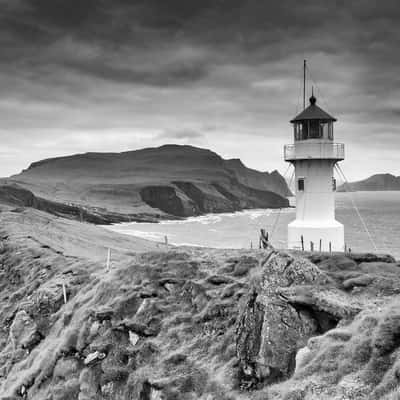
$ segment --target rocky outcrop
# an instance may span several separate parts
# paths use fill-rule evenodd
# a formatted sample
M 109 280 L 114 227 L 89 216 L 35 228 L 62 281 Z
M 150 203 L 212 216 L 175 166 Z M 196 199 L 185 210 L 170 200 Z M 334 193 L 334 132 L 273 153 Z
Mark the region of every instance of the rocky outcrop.
M 140 194 L 143 201 L 151 207 L 159 209 L 169 214 L 182 217 L 186 215 L 185 208 L 182 200 L 178 196 L 174 187 L 168 186 L 146 186 L 140 190 Z
M 237 331 L 237 355 L 240 362 L 240 369 L 239 374 L 242 387 L 251 388 L 288 379 L 294 372 L 296 364 L 296 355 L 299 349 L 305 346 L 308 340 L 313 336 L 319 335 L 331 329 L 335 328 L 340 320 L 354 317 L 360 310 L 346 294 L 338 289 L 329 276 L 309 261 L 283 253 L 272 251 L 270 257 L 263 263 L 261 275 L 255 283 L 243 311 Z
M 151 207 L 159 209 L 164 212 L 174 216 L 185 217 L 207 213 L 212 213 L 231 212 L 253 208 L 280 208 L 289 206 L 288 200 L 275 193 L 271 192 L 253 189 L 244 186 L 238 183 L 229 185 L 196 183 L 185 181 L 175 181 L 171 182 L 174 186 L 147 186 L 141 189 L 140 194 L 143 201 Z

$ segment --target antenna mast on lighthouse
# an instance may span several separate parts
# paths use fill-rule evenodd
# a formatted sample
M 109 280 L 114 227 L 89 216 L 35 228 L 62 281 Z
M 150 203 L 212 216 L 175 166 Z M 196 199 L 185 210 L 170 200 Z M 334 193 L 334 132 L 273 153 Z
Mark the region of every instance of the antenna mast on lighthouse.
M 303 71 L 303 111 L 306 107 L 306 60 L 304 60 Z

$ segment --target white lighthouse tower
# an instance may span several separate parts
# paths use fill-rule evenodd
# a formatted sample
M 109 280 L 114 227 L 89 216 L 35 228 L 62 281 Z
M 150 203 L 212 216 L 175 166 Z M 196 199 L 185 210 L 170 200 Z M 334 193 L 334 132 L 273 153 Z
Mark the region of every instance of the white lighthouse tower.
M 296 203 L 296 219 L 288 225 L 288 248 L 293 249 L 316 250 L 321 248 L 322 251 L 344 251 L 344 228 L 342 224 L 335 220 L 335 197 L 336 183 L 333 172 L 335 164 L 344 159 L 344 144 L 334 143 L 333 124 L 336 119 L 316 105 L 317 99 L 312 95 L 309 106 L 305 109 L 291 121 L 294 127 L 294 144 L 285 145 L 284 152 L 285 161 L 292 163 L 295 167 Z

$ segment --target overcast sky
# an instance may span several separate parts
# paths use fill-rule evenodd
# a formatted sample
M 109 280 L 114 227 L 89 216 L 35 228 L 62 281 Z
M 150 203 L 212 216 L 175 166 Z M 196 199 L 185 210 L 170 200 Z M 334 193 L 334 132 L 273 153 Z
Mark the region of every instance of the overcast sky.
M 0 0 L 0 176 L 6 176 L 18 172 L 37 159 L 88 151 L 123 151 L 170 143 L 190 144 L 211 149 L 226 158 L 240 158 L 247 166 L 262 170 L 285 170 L 282 154 L 283 144 L 292 142 L 292 131 L 289 121 L 301 108 L 302 59 L 308 59 L 312 80 L 318 85 L 315 90 L 319 105 L 338 118 L 335 128 L 335 141 L 346 143 L 346 160 L 341 164 L 351 181 L 379 172 L 390 172 L 400 176 L 399 150 L 400 146 L 400 8 L 397 0 L 320 1 L 206 0 Z

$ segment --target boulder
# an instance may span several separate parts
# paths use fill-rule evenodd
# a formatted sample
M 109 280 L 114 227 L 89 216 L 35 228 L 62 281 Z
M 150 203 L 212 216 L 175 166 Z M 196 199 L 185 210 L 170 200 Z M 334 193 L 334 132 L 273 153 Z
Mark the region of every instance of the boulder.
M 16 314 L 12 324 L 10 327 L 10 339 L 14 346 L 14 349 L 21 348 L 31 350 L 36 344 L 40 342 L 41 336 L 38 330 L 37 325 L 33 319 L 29 316 L 25 310 L 21 310 Z
M 350 297 L 336 287 L 329 277 L 315 265 L 308 260 L 283 253 L 276 252 L 261 263 L 262 270 L 261 274 L 248 295 L 237 326 L 236 352 L 239 360 L 239 385 L 243 388 L 249 389 L 276 382 L 289 378 L 296 368 L 296 355 L 299 349 L 305 346 L 309 338 L 334 328 L 341 319 L 350 317 L 358 313 L 360 309 L 352 303 Z

